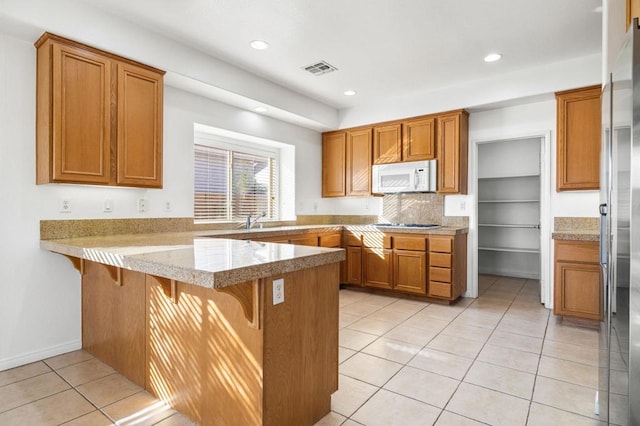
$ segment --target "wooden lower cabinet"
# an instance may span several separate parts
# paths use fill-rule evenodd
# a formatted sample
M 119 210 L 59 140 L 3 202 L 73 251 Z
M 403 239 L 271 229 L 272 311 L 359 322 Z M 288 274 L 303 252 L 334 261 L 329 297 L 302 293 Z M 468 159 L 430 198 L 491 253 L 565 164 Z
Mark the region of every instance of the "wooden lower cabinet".
M 599 249 L 598 242 L 555 240 L 554 304 L 554 314 L 559 315 L 591 320 L 602 320 L 603 306 L 601 272 L 599 262 Z
M 196 422 L 203 425 L 313 425 L 330 411 L 332 393 L 338 389 L 338 295 L 339 263 L 330 264 L 239 284 L 221 289 L 212 289 L 84 261 L 83 287 L 83 348 L 133 381 L 170 404 Z M 272 289 L 275 278 L 285 279 L 285 302 L 273 305 Z
M 356 247 L 350 246 L 346 248 L 345 275 L 342 281 L 349 284 L 362 285 L 362 247 Z
M 429 256 L 430 260 L 429 273 L 428 296 L 435 298 L 450 300 L 454 300 L 467 290 L 467 266 L 466 262 L 467 256 L 467 236 L 464 234 L 452 236 L 429 236 Z
M 410 293 L 414 293 L 423 295 L 426 294 L 427 272 L 427 253 L 416 251 L 394 250 L 394 289 Z
M 364 265 L 363 271 L 364 275 L 364 286 L 388 289 L 393 289 L 393 261 L 392 250 L 381 248 L 370 248 L 366 247 L 363 249 Z
M 423 296 L 449 301 L 454 301 L 466 291 L 466 280 L 467 274 L 466 259 L 467 255 L 466 234 L 460 234 L 455 236 L 419 234 L 388 234 L 381 232 L 365 233 L 357 240 L 350 232 L 343 234 L 343 246 L 347 252 L 346 271 L 342 278 L 342 283 L 362 285 L 374 289 L 391 290 L 400 293 Z M 362 247 L 356 245 L 362 243 Z

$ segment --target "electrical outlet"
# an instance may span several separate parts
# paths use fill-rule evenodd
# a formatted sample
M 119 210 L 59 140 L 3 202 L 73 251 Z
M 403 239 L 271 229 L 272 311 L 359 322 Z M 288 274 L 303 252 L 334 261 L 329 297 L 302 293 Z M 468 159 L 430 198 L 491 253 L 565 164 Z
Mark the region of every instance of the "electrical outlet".
M 59 210 L 62 213 L 71 213 L 72 209 L 71 208 L 71 200 L 69 199 L 62 199 L 61 201 L 60 199 Z
M 172 207 L 170 201 L 165 201 L 164 207 L 164 211 L 166 212 L 170 212 Z
M 460 204 L 460 210 L 463 211 L 466 209 L 466 203 L 465 201 L 461 201 Z
M 107 213 L 111 213 L 113 210 L 113 200 L 108 198 L 104 200 L 103 211 Z
M 282 277 L 281 279 L 277 279 L 273 281 L 273 305 L 279 304 L 284 302 L 284 280 Z
M 139 198 L 138 201 L 138 212 L 142 213 L 147 212 L 148 206 L 148 200 L 144 198 Z

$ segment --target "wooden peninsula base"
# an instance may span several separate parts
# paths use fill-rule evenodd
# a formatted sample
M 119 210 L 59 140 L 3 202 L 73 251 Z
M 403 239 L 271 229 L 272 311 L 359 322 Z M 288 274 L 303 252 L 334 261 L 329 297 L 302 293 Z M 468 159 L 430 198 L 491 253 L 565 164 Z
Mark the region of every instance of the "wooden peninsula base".
M 84 260 L 82 270 L 82 336 L 84 349 L 200 424 L 207 425 L 312 425 L 330 411 L 331 395 L 338 387 L 338 323 L 339 263 L 332 263 L 217 289 L 208 288 Z M 284 303 L 273 305 L 273 280 L 284 278 Z

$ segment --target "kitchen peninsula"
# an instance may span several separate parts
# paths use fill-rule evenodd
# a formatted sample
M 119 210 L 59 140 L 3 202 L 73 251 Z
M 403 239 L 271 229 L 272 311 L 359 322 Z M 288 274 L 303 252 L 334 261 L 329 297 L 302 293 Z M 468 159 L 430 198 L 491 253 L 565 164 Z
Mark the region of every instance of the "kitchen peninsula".
M 40 241 L 41 248 L 68 256 L 82 276 L 82 334 L 83 348 L 200 424 L 312 425 L 330 411 L 331 394 L 338 388 L 338 310 L 339 264 L 345 257 L 344 250 L 222 238 L 209 238 L 206 232 L 168 233 L 94 236 Z

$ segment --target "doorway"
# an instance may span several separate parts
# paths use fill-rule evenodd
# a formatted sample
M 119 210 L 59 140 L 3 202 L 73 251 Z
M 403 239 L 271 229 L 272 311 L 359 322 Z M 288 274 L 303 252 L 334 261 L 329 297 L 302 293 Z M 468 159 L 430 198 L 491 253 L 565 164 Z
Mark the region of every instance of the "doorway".
M 475 258 L 477 269 L 474 273 L 520 278 L 540 281 L 540 303 L 549 303 L 548 275 L 549 261 L 548 225 L 547 221 L 549 193 L 545 189 L 548 185 L 545 155 L 547 151 L 548 136 L 527 136 L 514 138 L 483 141 L 476 144 L 476 193 L 477 197 L 475 222 L 477 233 Z

